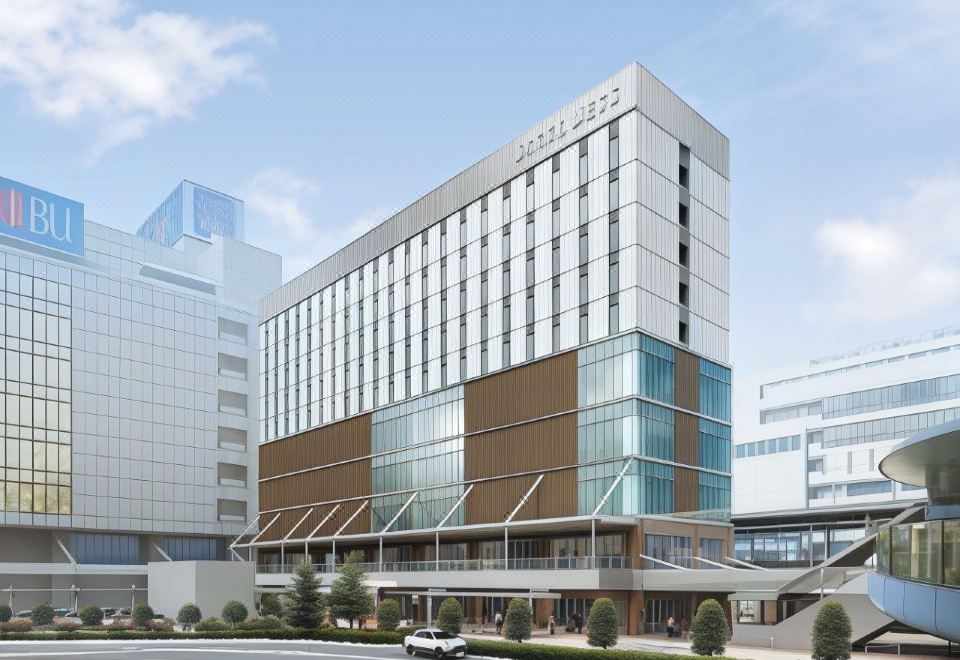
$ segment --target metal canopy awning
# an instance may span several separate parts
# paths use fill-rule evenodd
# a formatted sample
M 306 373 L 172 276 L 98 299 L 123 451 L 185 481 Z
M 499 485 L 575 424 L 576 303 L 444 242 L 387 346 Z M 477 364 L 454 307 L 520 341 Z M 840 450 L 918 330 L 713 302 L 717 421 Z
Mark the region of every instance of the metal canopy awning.
M 736 600 L 737 601 L 774 601 L 778 600 L 780 594 L 775 591 L 758 591 L 752 592 L 750 591 L 734 592 L 726 597 L 728 601 Z

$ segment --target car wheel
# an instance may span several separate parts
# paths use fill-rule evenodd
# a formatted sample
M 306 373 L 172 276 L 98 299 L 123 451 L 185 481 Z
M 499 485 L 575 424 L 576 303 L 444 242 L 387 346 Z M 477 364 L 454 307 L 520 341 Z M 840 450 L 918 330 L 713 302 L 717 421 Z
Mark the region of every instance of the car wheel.
M 444 653 L 442 649 L 438 647 L 434 650 L 434 657 L 439 659 L 444 657 Z
M 406 648 L 406 652 L 407 654 L 412 656 L 414 653 L 414 649 L 412 645 L 408 645 Z

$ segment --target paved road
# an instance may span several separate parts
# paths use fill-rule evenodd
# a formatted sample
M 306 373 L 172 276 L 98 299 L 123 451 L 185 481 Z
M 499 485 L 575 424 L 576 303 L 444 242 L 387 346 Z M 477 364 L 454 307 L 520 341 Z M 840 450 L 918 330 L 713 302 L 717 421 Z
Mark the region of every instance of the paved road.
M 400 646 L 353 645 L 318 642 L 276 640 L 183 640 L 85 641 L 60 641 L 0 642 L 0 658 L 76 658 L 80 660 L 116 660 L 127 658 L 143 660 L 224 660 L 231 658 L 250 660 L 261 658 L 296 657 L 359 660 L 371 660 L 409 658 Z

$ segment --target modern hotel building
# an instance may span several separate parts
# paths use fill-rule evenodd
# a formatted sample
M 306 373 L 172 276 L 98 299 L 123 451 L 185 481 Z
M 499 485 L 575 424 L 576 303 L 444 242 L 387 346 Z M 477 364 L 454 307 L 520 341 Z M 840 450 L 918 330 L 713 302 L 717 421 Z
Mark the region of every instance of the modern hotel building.
M 489 620 L 511 595 L 535 598 L 538 622 L 554 611 L 561 620 L 605 594 L 616 601 L 624 630 L 650 629 L 669 616 L 690 618 L 704 587 L 670 569 L 723 567 L 734 540 L 730 523 L 729 214 L 729 143 L 725 137 L 640 65 L 632 64 L 264 299 L 260 312 L 261 429 L 259 518 L 233 545 L 232 551 L 259 555 L 258 587 L 269 590 L 285 586 L 294 565 L 308 561 L 328 575 L 349 551 L 361 550 L 381 594 L 399 598 L 408 618 L 429 621 L 433 596 L 460 597 L 471 621 Z
M 228 539 L 237 536 L 257 509 L 258 380 L 257 307 L 261 297 L 280 284 L 280 257 L 243 243 L 243 202 L 184 181 L 134 236 L 84 219 L 83 205 L 7 179 L 0 179 L 0 288 L 3 294 L 0 328 L 2 384 L 0 474 L 0 601 L 22 610 L 41 600 L 61 608 L 82 604 L 129 607 L 132 587 L 145 588 L 148 561 L 226 558 Z
M 803 566 L 817 563 L 870 532 L 878 523 L 926 500 L 927 492 L 919 486 L 893 481 L 880 472 L 880 463 L 899 442 L 932 426 L 956 419 L 960 410 L 960 327 L 949 328 L 876 344 L 816 360 L 799 367 L 783 369 L 748 378 L 737 389 L 734 408 L 737 433 L 733 463 L 733 510 L 736 526 L 736 558 L 768 566 Z

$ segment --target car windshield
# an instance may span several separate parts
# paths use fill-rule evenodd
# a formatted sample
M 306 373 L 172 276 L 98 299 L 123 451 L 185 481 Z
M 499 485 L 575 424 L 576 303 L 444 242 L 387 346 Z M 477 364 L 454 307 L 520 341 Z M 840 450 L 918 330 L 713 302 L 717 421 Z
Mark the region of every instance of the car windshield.
M 449 633 L 442 631 L 437 631 L 433 633 L 436 639 L 455 639 L 455 636 Z

